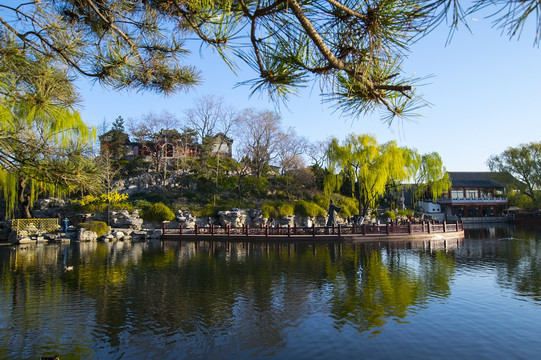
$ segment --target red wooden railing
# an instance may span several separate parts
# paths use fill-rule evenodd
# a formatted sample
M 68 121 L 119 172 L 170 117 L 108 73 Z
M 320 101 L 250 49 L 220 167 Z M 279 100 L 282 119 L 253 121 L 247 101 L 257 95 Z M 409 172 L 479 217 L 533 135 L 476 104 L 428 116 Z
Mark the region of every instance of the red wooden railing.
M 203 235 L 208 236 L 264 236 L 268 237 L 277 236 L 311 236 L 315 237 L 320 236 L 335 236 L 339 237 L 345 235 L 396 235 L 442 233 L 447 232 L 458 232 L 463 230 L 462 222 L 445 223 L 436 223 L 424 222 L 419 224 L 414 224 L 410 223 L 404 224 L 366 225 L 339 225 L 328 227 L 317 227 L 314 225 L 310 227 L 284 226 L 278 225 L 274 227 L 267 226 L 251 227 L 247 224 L 239 228 L 235 228 L 228 225 L 224 227 L 217 227 L 213 225 L 206 227 L 201 227 L 197 226 L 189 229 L 181 226 L 177 228 L 166 227 L 164 223 L 162 230 L 163 237 L 172 237 L 195 236 Z

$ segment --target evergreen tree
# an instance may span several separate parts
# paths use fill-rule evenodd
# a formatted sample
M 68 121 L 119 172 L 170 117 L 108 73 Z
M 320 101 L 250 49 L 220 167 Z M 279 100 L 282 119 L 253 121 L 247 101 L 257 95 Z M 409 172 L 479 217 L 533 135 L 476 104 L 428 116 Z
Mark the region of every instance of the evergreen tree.
M 404 73 L 402 63 L 413 43 L 443 21 L 449 19 L 454 27 L 479 10 L 494 15 L 496 27 L 514 37 L 519 35 L 525 23 L 533 16 L 539 22 L 541 1 L 495 1 L 473 0 L 469 8 L 462 8 L 462 2 L 455 0 L 312 0 L 308 1 L 288 0 L 191 1 L 169 0 L 138 1 L 130 0 L 30 0 L 17 4 L 0 4 L 0 26 L 3 32 L 24 41 L 25 48 L 63 63 L 77 73 L 115 89 L 129 88 L 148 89 L 166 94 L 189 88 L 200 82 L 201 76 L 193 66 L 181 62 L 188 51 L 185 43 L 196 38 L 220 55 L 233 70 L 241 60 L 254 70 L 256 76 L 243 82 L 257 91 L 267 92 L 271 98 L 286 99 L 314 79 L 320 81 L 324 98 L 342 110 L 355 116 L 381 109 L 388 120 L 412 113 L 419 104 L 410 76 Z M 541 38 L 541 26 L 536 28 L 536 42 Z
M 0 181 L 7 204 L 7 213 L 30 217 L 32 204 L 40 193 L 52 195 L 64 194 L 75 191 L 92 191 L 100 184 L 94 178 L 98 170 L 96 164 L 85 155 L 95 134 L 84 123 L 77 112 L 72 109 L 79 99 L 66 72 L 54 67 L 50 59 L 30 53 L 17 42 L 4 37 L 0 53 Z

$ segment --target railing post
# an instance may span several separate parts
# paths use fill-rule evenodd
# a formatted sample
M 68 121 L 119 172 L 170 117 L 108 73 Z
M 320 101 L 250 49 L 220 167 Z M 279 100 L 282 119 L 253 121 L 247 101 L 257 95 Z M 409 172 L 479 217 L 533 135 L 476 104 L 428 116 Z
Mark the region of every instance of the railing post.
M 249 236 L 249 225 L 245 225 L 246 229 L 246 236 Z
M 412 234 L 412 225 L 410 221 L 408 224 L 408 230 L 409 234 Z
M 199 231 L 199 227 L 196 223 L 195 225 L 195 235 L 197 236 Z
M 446 221 L 443 221 L 443 231 L 445 234 L 446 230 Z
M 337 227 L 338 229 L 338 235 L 340 238 L 341 234 L 341 226 L 339 223 Z
M 289 238 L 291 234 L 290 228 L 290 224 L 288 224 L 288 227 L 287 234 Z
M 354 222 L 352 225 L 352 234 L 355 234 L 356 232 L 356 227 Z
M 268 226 L 266 223 L 265 228 L 265 236 L 268 236 Z
M 213 237 L 214 233 L 214 224 L 211 224 L 210 227 L 211 234 Z
M 334 236 L 335 230 L 335 226 L 333 222 L 332 227 L 332 233 Z
M 312 234 L 314 238 L 316 234 L 315 229 L 315 223 L 312 223 Z
M 297 235 L 297 230 L 296 223 L 294 223 L 293 228 L 293 234 L 296 235 Z
M 459 230 L 458 221 L 456 221 L 456 232 L 460 231 Z
M 389 224 L 387 221 L 386 226 L 386 234 L 389 235 L 390 231 Z
M 162 223 L 162 236 L 166 235 L 165 234 L 165 223 Z
M 230 224 L 227 224 L 226 227 L 227 235 L 230 236 Z
M 430 235 L 431 231 L 431 225 L 429 221 L 427 225 L 428 225 L 428 232 Z
M 362 235 L 366 235 L 366 224 L 363 223 L 362 226 Z
M 182 224 L 180 224 L 179 229 L 179 235 L 182 236 Z

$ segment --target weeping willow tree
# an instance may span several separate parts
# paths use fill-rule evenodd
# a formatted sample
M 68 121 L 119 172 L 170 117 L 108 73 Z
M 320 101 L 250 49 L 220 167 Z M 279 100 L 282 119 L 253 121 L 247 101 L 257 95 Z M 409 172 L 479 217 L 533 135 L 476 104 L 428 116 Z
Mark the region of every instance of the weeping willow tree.
M 416 152 L 413 161 L 413 189 L 412 193 L 414 202 L 425 199 L 428 193 L 431 200 L 433 201 L 451 188 L 451 182 L 448 173 L 443 165 L 443 161 L 438 153 L 435 152 L 421 155 Z
M 96 178 L 98 169 L 92 160 L 86 156 L 85 152 L 95 133 L 85 125 L 77 112 L 73 110 L 78 101 L 78 97 L 66 72 L 61 70 L 48 58 L 28 52 L 16 41 L 5 36 L 0 36 L 0 182 L 7 205 L 7 214 L 25 217 L 31 217 L 30 209 L 39 194 L 61 195 L 76 191 L 93 191 L 99 184 Z
M 385 194 L 389 182 L 405 180 L 411 175 L 411 163 L 408 150 L 400 147 L 393 141 L 380 145 L 373 136 L 350 134 L 341 146 L 336 138 L 332 139 L 327 150 L 328 165 L 329 175 L 324 178 L 324 192 L 328 194 L 339 189 L 346 179 L 350 178 L 352 196 L 357 196 L 359 207 L 359 215 L 365 216 L 369 207 L 374 207 L 379 199 Z

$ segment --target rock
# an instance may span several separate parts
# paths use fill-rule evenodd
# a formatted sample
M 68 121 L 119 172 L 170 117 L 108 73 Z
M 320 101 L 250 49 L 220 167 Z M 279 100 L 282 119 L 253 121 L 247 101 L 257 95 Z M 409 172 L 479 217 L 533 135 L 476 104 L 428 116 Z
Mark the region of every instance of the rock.
M 98 235 L 93 231 L 86 230 L 82 228 L 80 228 L 78 232 L 77 239 L 77 241 L 83 242 L 92 241 L 97 241 L 98 237 Z
M 282 216 L 275 219 L 275 223 L 276 225 L 280 225 L 282 227 L 287 227 L 289 224 L 292 228 L 294 226 L 295 216 L 293 215 L 289 215 L 287 216 Z
M 116 231 L 112 233 L 113 237 L 118 239 L 123 238 L 126 236 L 122 231 Z
M 152 229 L 147 231 L 147 238 L 152 239 L 157 239 L 161 237 L 162 235 L 162 230 L 160 229 Z
M 115 239 L 115 237 L 111 234 L 107 234 L 109 235 L 105 235 L 103 238 L 104 241 L 107 242 L 114 241 Z
M 234 228 L 241 228 L 244 224 L 251 223 L 251 221 L 248 222 L 247 220 L 250 219 L 246 211 L 245 210 L 237 209 L 236 208 L 230 211 L 222 211 L 218 212 L 220 225 L 224 227 L 228 225 Z
M 188 211 L 186 211 L 178 210 L 176 214 L 176 219 L 179 224 L 179 226 L 182 225 L 184 229 L 185 228 L 195 228 L 195 225 L 198 219 L 194 216 Z
M 143 230 L 136 230 L 131 233 L 131 237 L 132 241 L 143 241 L 146 239 L 147 235 L 147 231 Z
M 124 228 L 137 229 L 141 229 L 144 222 L 139 216 L 139 212 L 135 211 L 130 214 L 127 210 L 120 211 L 111 213 L 111 222 L 110 222 L 113 227 Z
M 20 237 L 16 243 L 21 244 L 37 243 L 36 242 L 36 241 L 26 236 L 22 236 L 24 237 Z

